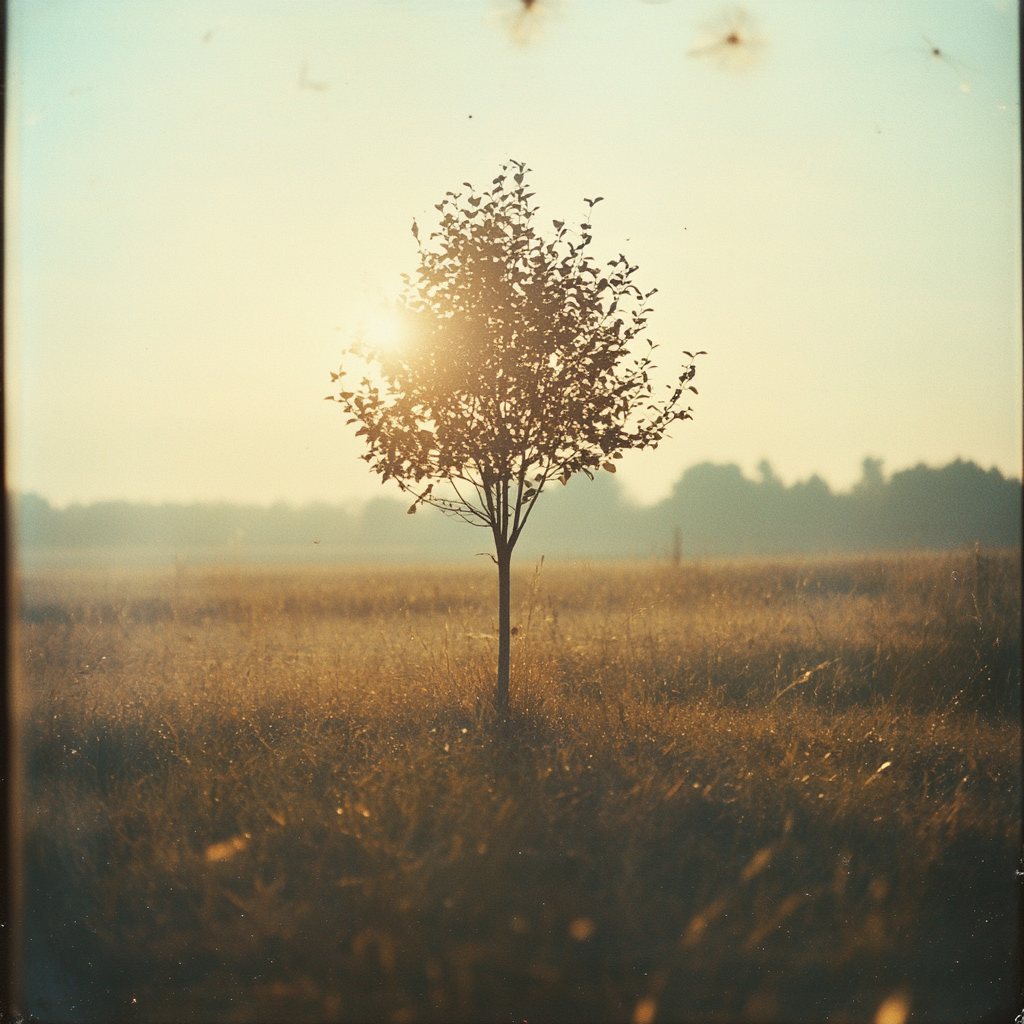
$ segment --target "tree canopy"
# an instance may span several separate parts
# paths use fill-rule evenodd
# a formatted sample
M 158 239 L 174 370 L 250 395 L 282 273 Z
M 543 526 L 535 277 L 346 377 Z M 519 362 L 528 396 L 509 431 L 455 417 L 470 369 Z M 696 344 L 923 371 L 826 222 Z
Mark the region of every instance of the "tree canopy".
M 634 349 L 646 327 L 654 289 L 645 292 L 633 281 L 637 268 L 622 254 L 602 266 L 587 252 L 592 242 L 590 213 L 601 198 L 587 199 L 588 218 L 572 231 L 563 220 L 553 220 L 554 236 L 542 234 L 524 163 L 511 160 L 484 191 L 448 192 L 438 205 L 439 227 L 421 244 L 418 225 L 411 226 L 419 248 L 419 266 L 414 276 L 402 275 L 406 286 L 395 310 L 404 323 L 404 343 L 389 347 L 364 336 L 345 353 L 349 362 L 331 376 L 345 389 L 327 398 L 340 402 L 368 446 L 363 457 L 384 480 L 392 479 L 414 498 L 409 513 L 425 502 L 492 532 L 503 588 L 510 555 L 546 483 L 582 472 L 589 476 L 601 468 L 613 472 L 624 451 L 657 447 L 673 422 L 692 418 L 684 399 L 693 391 L 694 355 L 660 397 L 651 378 L 654 343 L 647 340 L 638 354 Z M 369 368 L 356 385 L 346 385 L 352 355 L 364 359 Z M 499 648 L 499 705 L 502 652 Z M 500 613 L 503 635 L 508 618 Z

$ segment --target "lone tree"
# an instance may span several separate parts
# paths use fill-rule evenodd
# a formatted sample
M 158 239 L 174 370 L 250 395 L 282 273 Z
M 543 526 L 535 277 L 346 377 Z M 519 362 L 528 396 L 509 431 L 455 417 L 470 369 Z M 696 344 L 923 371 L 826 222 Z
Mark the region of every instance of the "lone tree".
M 415 221 L 411 229 L 419 247 L 419 267 L 414 280 L 404 274 L 405 289 L 395 311 L 405 321 L 404 344 L 389 346 L 364 337 L 347 350 L 344 358 L 359 357 L 372 367 L 358 384 L 327 398 L 340 402 L 369 448 L 362 458 L 379 474 L 415 498 L 409 513 L 424 503 L 492 532 L 499 580 L 499 640 L 496 705 L 500 718 L 507 714 L 510 658 L 510 567 L 512 553 L 547 482 L 604 469 L 612 473 L 624 450 L 655 448 L 673 422 L 692 418 L 682 401 L 695 374 L 694 357 L 659 401 L 651 380 L 653 342 L 638 356 L 630 348 L 645 330 L 651 295 L 632 282 L 636 268 L 621 254 L 603 269 L 586 253 L 592 239 L 589 221 L 576 233 L 554 219 L 555 237 L 547 240 L 538 230 L 525 164 L 512 160 L 481 194 L 466 182 L 467 193 L 448 192 L 439 204 L 440 226 L 423 245 Z M 344 362 L 332 381 L 347 377 Z M 591 210 L 600 198 L 585 201 Z

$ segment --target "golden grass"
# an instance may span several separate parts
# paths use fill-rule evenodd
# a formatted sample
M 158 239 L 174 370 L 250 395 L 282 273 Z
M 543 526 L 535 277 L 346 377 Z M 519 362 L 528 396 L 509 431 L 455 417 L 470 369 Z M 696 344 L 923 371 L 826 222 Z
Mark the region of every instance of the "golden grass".
M 1020 825 L 1020 578 L 1017 552 L 681 565 L 523 566 L 514 580 L 512 720 L 505 729 L 491 719 L 496 588 L 491 569 L 243 570 L 41 574 L 21 581 L 19 643 L 24 858 L 23 1011 L 59 1018 L 72 1003 L 97 1017 L 152 1020 L 721 1019 L 893 1020 L 900 1011 L 989 1012 L 1013 997 L 1013 876 Z

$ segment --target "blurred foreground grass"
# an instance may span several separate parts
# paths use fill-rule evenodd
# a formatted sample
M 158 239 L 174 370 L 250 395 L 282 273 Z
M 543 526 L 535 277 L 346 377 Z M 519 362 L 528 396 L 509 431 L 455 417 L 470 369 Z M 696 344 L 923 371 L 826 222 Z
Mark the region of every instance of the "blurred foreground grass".
M 193 1020 L 727 1020 L 998 1020 L 1018 996 L 1015 953 L 1020 796 L 1020 552 L 815 561 L 522 567 L 514 581 L 513 714 L 506 728 L 491 720 L 496 583 L 487 569 L 249 570 L 46 573 L 21 580 L 17 644 L 21 756 L 22 1010 L 44 1019 Z

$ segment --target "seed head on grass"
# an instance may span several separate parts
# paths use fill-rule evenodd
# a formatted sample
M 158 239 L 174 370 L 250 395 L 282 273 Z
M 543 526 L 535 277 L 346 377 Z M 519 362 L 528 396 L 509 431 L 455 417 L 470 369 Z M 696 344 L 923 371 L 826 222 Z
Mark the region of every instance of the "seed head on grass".
M 576 942 L 583 942 L 589 939 L 594 933 L 596 929 L 596 925 L 592 919 L 585 917 L 581 917 L 573 920 L 569 927 L 569 934 Z
M 631 1018 L 631 1024 L 654 1024 L 657 1014 L 657 1001 L 649 997 L 644 997 L 639 1000 L 634 1008 Z
M 899 991 L 886 998 L 880 1005 L 875 1015 L 873 1024 L 905 1024 L 909 1015 L 911 1003 L 910 994 L 905 991 Z
M 250 838 L 249 834 L 237 836 L 226 841 L 213 844 L 207 847 L 204 858 L 209 862 L 221 862 L 229 860 L 246 848 Z
M 772 851 L 769 846 L 758 851 L 752 859 L 747 864 L 741 873 L 741 881 L 746 882 L 750 880 L 760 873 L 769 865 L 772 855 Z

